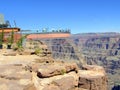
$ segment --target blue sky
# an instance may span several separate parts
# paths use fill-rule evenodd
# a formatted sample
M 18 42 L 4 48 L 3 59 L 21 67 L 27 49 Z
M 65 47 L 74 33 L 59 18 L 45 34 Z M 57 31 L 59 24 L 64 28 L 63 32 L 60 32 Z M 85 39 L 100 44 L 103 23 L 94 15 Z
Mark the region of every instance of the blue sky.
M 0 13 L 4 14 L 5 20 L 9 20 L 11 22 L 12 26 L 14 25 L 13 22 L 15 20 L 17 24 L 17 26 L 21 28 L 22 29 L 27 30 L 25 29 L 34 30 L 38 29 L 41 30 L 42 28 L 46 28 L 53 29 L 51 28 L 58 29 L 64 29 L 68 28 L 72 30 L 70 31 L 73 33 L 77 33 L 96 32 L 120 32 L 120 0 L 1 0 L 0 5 Z

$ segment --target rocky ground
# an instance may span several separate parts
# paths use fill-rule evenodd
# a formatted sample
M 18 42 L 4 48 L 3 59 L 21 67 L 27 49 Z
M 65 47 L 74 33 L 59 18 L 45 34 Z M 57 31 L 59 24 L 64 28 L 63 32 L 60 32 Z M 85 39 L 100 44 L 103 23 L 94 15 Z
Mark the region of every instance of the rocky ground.
M 103 68 L 99 66 L 91 65 L 86 65 L 81 68 L 83 69 L 79 69 L 76 63 L 70 62 L 56 61 L 51 58 L 50 56 L 51 55 L 42 57 L 35 55 L 21 55 L 16 53 L 11 50 L 0 50 L 0 90 L 107 90 L 107 79 L 106 74 Z

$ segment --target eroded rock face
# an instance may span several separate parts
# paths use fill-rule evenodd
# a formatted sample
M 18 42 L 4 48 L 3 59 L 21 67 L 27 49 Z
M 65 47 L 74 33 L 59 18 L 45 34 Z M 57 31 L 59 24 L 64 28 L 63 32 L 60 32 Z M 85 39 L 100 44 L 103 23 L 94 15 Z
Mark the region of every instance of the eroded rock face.
M 83 67 L 87 70 L 79 70 L 79 74 L 78 72 L 79 78 L 79 82 L 78 86 L 89 90 L 107 90 L 107 77 L 106 76 L 103 68 L 99 66 L 94 66 L 96 65 L 92 66 L 88 65 L 85 67 L 85 66 Z
M 58 62 L 54 62 L 52 63 L 37 63 L 35 68 L 35 64 L 28 69 L 24 68 L 25 67 L 21 64 L 17 64 L 5 65 L 0 66 L 0 90 L 107 90 L 107 79 L 103 68 L 99 66 L 91 66 L 89 65 L 83 66 L 83 70 L 78 70 L 78 68 L 76 64 L 74 63 Z M 39 73 L 43 74 L 41 75 L 43 76 L 39 76 Z M 6 69 L 5 67 L 11 67 Z M 66 71 L 61 71 L 64 69 Z M 30 73 L 29 71 L 30 69 Z
M 19 55 L 15 56 L 2 56 L 1 54 L 1 58 L 0 63 L 1 63 L 0 68 L 0 90 L 106 90 L 107 81 L 105 72 L 103 68 L 99 66 L 88 66 L 90 65 L 83 66 L 83 70 L 80 70 L 77 65 L 77 64 L 72 62 L 54 61 L 49 59 L 51 58 L 48 58 L 47 62 L 36 62 L 35 58 L 40 58 L 38 57 L 34 56 L 29 56 L 29 59 L 28 57 Z M 8 59 L 12 58 L 14 60 L 12 60 L 8 62 L 8 60 L 4 60 L 7 58 Z M 27 59 L 28 60 L 23 60 L 23 59 Z M 45 60 L 44 57 L 43 60 Z M 19 56 L 19 60 L 18 58 Z
M 50 78 L 51 80 L 49 83 L 44 86 L 43 90 L 49 90 L 49 88 L 51 88 L 50 90 L 53 90 L 53 88 L 55 88 L 56 87 L 58 90 L 68 90 L 78 86 L 78 78 L 75 72 L 72 72 L 68 74 L 64 74 L 64 75 L 58 75 L 58 76 L 52 77 Z M 52 89 L 51 86 L 52 86 Z M 54 87 L 53 87 L 54 86 Z
M 108 75 L 109 79 L 109 90 L 111 90 L 115 83 L 120 81 L 120 76 L 119 78 L 120 72 L 120 34 L 117 35 L 117 34 L 111 36 L 109 33 L 106 37 L 106 35 L 100 36 L 96 36 L 98 37 L 94 36 L 92 37 L 87 39 L 87 41 L 83 44 L 82 51 L 85 57 L 86 63 L 90 65 L 99 65 L 104 67 Z M 80 41 L 79 43 L 81 43 Z
M 49 65 L 50 64 L 39 65 L 41 66 L 37 67 L 38 69 L 39 70 L 35 72 L 33 71 L 32 73 L 33 77 L 32 81 L 36 89 L 37 90 L 107 90 L 107 80 L 105 72 L 103 68 L 102 67 L 93 65 L 94 66 L 89 65 L 83 66 L 83 70 L 79 70 L 78 69 L 78 68 L 74 63 L 73 65 L 70 63 L 61 63 L 63 64 L 55 62 L 51 64 Z M 65 70 L 64 73 L 59 72 L 64 69 Z M 76 69 L 78 70 L 77 72 L 76 73 Z

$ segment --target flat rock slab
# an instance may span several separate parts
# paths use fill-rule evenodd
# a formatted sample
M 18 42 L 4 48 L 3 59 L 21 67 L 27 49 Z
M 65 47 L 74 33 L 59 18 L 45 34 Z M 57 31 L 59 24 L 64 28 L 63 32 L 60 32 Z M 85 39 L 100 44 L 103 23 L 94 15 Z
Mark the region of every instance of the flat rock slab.
M 27 71 L 25 71 L 25 70 L 21 64 L 16 65 L 18 64 L 11 64 L 9 65 L 0 65 L 0 90 L 23 90 L 24 87 L 30 83 L 31 83 L 31 73 Z M 3 88 L 5 89 L 2 89 Z
M 7 56 L 16 56 L 18 54 L 14 52 L 8 52 L 10 53 L 5 53 L 2 55 Z

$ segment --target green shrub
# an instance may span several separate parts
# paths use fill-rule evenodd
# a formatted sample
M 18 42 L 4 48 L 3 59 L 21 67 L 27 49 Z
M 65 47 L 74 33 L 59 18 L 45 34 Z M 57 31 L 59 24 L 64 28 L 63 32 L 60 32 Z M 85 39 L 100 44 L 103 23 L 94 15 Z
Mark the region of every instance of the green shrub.
M 35 54 L 37 55 L 42 53 L 42 49 L 38 48 L 36 49 L 35 50 Z
M 65 68 L 64 70 L 63 68 L 60 73 L 62 74 L 60 75 L 64 75 L 66 72 Z
M 2 45 L 4 41 L 4 30 L 2 30 L 2 32 L 0 34 L 0 45 Z

